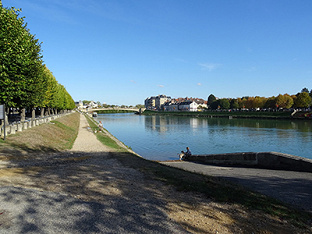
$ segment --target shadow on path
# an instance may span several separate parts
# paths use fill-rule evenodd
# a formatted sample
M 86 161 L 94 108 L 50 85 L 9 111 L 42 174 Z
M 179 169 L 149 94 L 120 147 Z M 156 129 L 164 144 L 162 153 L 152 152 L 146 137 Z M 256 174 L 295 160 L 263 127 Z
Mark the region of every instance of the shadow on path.
M 42 166 L 37 162 L 31 163 L 15 162 L 15 167 L 22 167 L 22 171 L 16 176 L 27 177 L 20 180 L 16 180 L 13 188 L 9 181 L 2 180 L 0 190 L 0 232 L 11 233 L 25 233 L 29 232 L 38 233 L 187 233 L 177 224 L 169 218 L 165 212 L 165 204 L 156 194 L 157 188 L 145 183 L 142 174 L 133 169 L 124 167 L 115 159 L 104 153 L 84 153 L 70 154 L 66 153 L 67 161 L 55 155 L 55 161 L 50 157 L 48 162 L 42 160 Z

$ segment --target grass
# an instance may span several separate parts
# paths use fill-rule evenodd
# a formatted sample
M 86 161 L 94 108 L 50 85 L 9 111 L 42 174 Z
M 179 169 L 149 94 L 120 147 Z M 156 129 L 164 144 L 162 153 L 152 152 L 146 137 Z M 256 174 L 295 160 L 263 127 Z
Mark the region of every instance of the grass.
M 127 150 L 126 149 L 117 144 L 118 143 L 114 140 L 107 134 L 109 132 L 105 129 L 104 128 L 104 132 L 100 132 L 99 129 L 99 128 L 95 121 L 88 116 L 86 114 L 86 117 L 90 127 L 95 134 L 98 140 L 104 144 L 105 145 L 109 147 L 114 149 L 119 152 L 123 152 Z
M 80 121 L 80 117 L 78 113 L 74 113 L 59 118 L 49 123 L 34 127 L 15 134 L 7 136 L 6 140 L 0 140 L 0 152 L 12 153 L 13 154 L 19 152 L 26 152 L 30 153 L 35 152 L 41 152 L 60 151 L 72 148 L 72 146 L 77 136 L 79 128 Z

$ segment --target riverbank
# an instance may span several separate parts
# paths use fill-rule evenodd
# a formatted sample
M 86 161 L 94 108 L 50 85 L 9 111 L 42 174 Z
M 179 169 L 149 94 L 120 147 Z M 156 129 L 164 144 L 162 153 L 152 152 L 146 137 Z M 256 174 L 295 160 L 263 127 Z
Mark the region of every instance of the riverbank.
M 219 111 L 210 111 L 192 112 L 178 111 L 176 112 L 158 111 L 145 110 L 142 114 L 145 115 L 159 115 L 182 116 L 194 117 L 213 118 L 211 117 L 220 118 L 240 118 L 263 119 L 286 119 L 307 120 L 311 120 L 312 118 L 312 113 L 310 112 L 296 112 L 293 116 L 292 113 L 294 112 L 284 111 L 231 111 L 227 110 Z
M 6 198 L 7 207 L 0 208 L 10 212 L 7 223 L 10 229 L 16 225 L 26 225 L 30 231 L 34 230 L 41 231 L 48 227 L 53 227 L 56 232 L 68 222 L 67 231 L 71 230 L 76 233 L 97 232 L 136 233 L 140 232 L 169 233 L 182 233 L 186 230 L 193 233 L 281 233 L 285 232 L 300 233 L 311 233 L 311 215 L 305 213 L 289 207 L 275 200 L 214 177 L 205 176 L 162 165 L 156 162 L 146 160 L 122 149 L 101 149 L 98 153 L 86 149 L 97 140 L 92 137 L 84 137 L 82 141 L 76 140 L 82 148 L 72 151 L 57 150 L 53 145 L 54 140 L 51 135 L 49 140 L 42 138 L 36 140 L 37 145 L 33 148 L 24 140 L 26 132 L 29 139 L 34 130 L 43 132 L 52 126 L 61 129 L 68 129 L 61 125 L 51 124 L 36 127 L 15 135 L 13 140 L 0 143 L 0 147 L 2 167 L 0 171 L 0 197 Z M 80 122 L 79 132 L 84 131 L 93 135 L 96 129 Z M 66 141 L 66 135 L 61 134 L 54 137 Z M 98 131 L 95 136 L 108 137 L 110 136 Z M 24 206 L 16 207 L 16 198 Z M 57 217 L 62 217 L 62 224 L 57 224 Z M 66 211 L 56 210 L 60 207 L 67 207 Z M 48 215 L 42 215 L 44 210 L 50 210 Z M 53 152 L 40 150 L 41 149 L 54 149 Z M 85 215 L 76 215 L 80 209 Z M 26 145 L 18 144 L 19 140 L 24 141 Z M 5 150 L 13 146 L 15 151 Z

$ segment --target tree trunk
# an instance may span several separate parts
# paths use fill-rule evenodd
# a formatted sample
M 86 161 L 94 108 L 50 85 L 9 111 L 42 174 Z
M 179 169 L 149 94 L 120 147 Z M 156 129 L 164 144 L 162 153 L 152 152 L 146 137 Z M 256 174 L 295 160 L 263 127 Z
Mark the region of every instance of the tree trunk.
M 8 114 L 10 110 L 10 108 L 6 107 L 8 108 L 5 108 L 4 112 L 5 110 L 5 117 L 4 122 L 5 120 L 5 125 L 9 125 L 8 116 Z
M 45 108 L 42 107 L 41 109 L 40 116 L 42 119 L 44 116 L 44 114 Z
M 25 120 L 26 115 L 25 112 L 25 108 L 23 108 L 20 110 L 20 114 L 21 122 L 24 122 Z
M 30 119 L 35 120 L 36 116 L 36 112 L 35 108 L 32 108 L 32 118 Z

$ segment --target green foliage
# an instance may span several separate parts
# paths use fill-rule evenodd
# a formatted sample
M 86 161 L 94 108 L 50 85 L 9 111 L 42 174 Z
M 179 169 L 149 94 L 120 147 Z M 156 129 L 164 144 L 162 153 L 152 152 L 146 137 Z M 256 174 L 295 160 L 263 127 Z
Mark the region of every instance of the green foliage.
M 294 106 L 298 108 L 306 108 L 310 106 L 311 104 L 311 98 L 307 92 L 301 92 L 303 93 L 298 93 L 296 96 L 296 97 L 295 101 Z
M 215 100 L 216 102 L 216 97 L 212 94 L 210 94 L 207 101 L 207 105 L 210 106 Z
M 65 89 L 58 92 L 57 83 L 51 72 L 43 64 L 41 52 L 41 45 L 34 35 L 30 33 L 26 23 L 24 22 L 24 18 L 18 16 L 20 11 L 14 8 L 6 9 L 0 3 L 0 91 L 0 103 L 4 103 L 8 108 L 13 107 L 21 108 L 51 107 L 61 109 L 68 108 L 75 109 L 74 102 Z M 57 94 L 62 96 L 55 96 Z
M 284 95 L 282 95 L 281 94 L 277 96 L 275 100 L 276 102 L 276 106 L 282 108 L 290 108 L 292 107 L 294 103 L 293 98 L 286 94 Z
M 238 109 L 239 108 L 239 104 L 238 99 L 232 99 L 230 102 L 230 108 L 234 109 Z
M 215 110 L 219 108 L 219 100 L 216 100 L 212 102 L 209 107 L 210 109 Z
M 228 99 L 224 98 L 219 100 L 219 104 L 221 109 L 229 109 L 230 107 L 230 103 Z
M 145 106 L 141 104 L 137 104 L 135 107 L 135 108 L 140 109 L 140 108 L 144 108 Z

